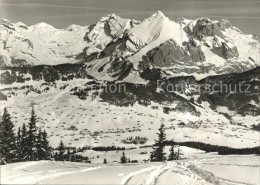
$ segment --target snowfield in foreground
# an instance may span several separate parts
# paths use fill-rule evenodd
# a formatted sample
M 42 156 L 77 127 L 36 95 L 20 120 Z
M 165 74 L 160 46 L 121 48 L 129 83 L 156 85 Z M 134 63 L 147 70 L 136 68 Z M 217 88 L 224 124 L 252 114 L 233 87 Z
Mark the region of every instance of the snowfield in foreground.
M 91 164 L 83 163 L 63 162 L 53 161 L 23 162 L 10 164 L 1 166 L 1 184 L 174 184 L 178 185 L 183 184 L 187 185 L 196 184 L 249 184 L 259 184 L 260 174 L 259 156 L 250 155 L 248 156 L 220 156 L 213 153 L 206 154 L 198 150 L 182 147 L 183 156 L 187 159 L 162 163 L 149 163 L 127 164 L 110 163 L 105 165 L 100 163 L 95 163 Z

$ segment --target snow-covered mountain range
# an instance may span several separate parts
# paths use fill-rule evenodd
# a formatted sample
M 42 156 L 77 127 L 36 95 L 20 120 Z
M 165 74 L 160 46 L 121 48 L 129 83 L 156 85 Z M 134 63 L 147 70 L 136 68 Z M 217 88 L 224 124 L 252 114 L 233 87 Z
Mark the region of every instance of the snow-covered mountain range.
M 153 144 L 156 132 L 162 122 L 166 124 L 167 139 L 180 142 L 193 141 L 238 148 L 259 146 L 260 98 L 260 56 L 259 51 L 260 41 L 258 36 L 244 34 L 227 20 L 223 19 L 216 21 L 205 18 L 200 18 L 196 20 L 189 20 L 181 18 L 176 22 L 170 20 L 161 12 L 157 12 L 150 17 L 142 21 L 121 18 L 113 14 L 103 17 L 95 24 L 83 27 L 76 25 L 72 25 L 65 29 L 57 29 L 45 23 L 41 23 L 31 26 L 27 26 L 22 23 L 12 23 L 2 18 L 0 24 L 0 108 L 7 107 L 17 128 L 28 121 L 33 103 L 38 119 L 38 126 L 47 131 L 50 137 L 51 146 L 56 147 L 61 138 L 67 146 L 120 146 L 133 147 Z M 199 92 L 193 92 L 193 85 L 200 86 L 222 84 L 232 87 L 232 91 L 222 92 L 214 91 L 206 92 L 204 88 Z M 111 93 L 104 91 L 105 85 L 122 85 L 126 85 L 126 91 L 122 93 L 115 92 Z M 168 84 L 180 84 L 184 88 L 182 92 L 166 92 L 164 86 Z M 233 90 L 240 84 L 249 85 L 250 94 Z M 130 137 L 141 136 L 146 137 L 145 143 L 134 143 L 126 139 Z M 156 83 L 159 78 L 164 85 L 158 88 Z
M 260 66 L 260 44 L 259 37 L 254 35 L 245 35 L 237 28 L 231 25 L 229 21 L 225 19 L 217 21 L 206 18 L 199 18 L 195 20 L 189 20 L 181 18 L 176 22 L 169 19 L 161 12 L 159 11 L 147 18 L 141 21 L 120 18 L 119 16 L 113 14 L 103 17 L 93 25 L 84 27 L 76 25 L 72 25 L 65 29 L 57 29 L 50 25 L 44 23 L 28 26 L 20 22 L 16 23 L 12 23 L 7 20 L 2 19 L 0 23 L 0 66 L 21 66 L 54 65 L 69 63 L 83 63 L 87 74 L 97 79 L 114 80 L 135 81 L 144 79 L 149 80 L 148 74 L 159 74 L 159 76 L 174 76 L 193 75 L 198 78 L 219 74 L 224 74 L 234 72 L 241 72 L 255 68 Z
M 80 54 L 85 48 L 85 43 L 83 38 L 88 28 L 75 25 L 71 25 L 66 29 L 57 29 L 52 26 L 45 23 L 39 23 L 35 25 L 31 26 L 27 26 L 20 22 L 16 23 L 12 23 L 5 19 L 2 19 L 0 23 L 0 43 L 1 47 L 0 52 L 0 56 L 1 66 L 31 66 L 44 64 L 49 65 L 55 65 L 63 63 L 71 63 L 76 62 Z

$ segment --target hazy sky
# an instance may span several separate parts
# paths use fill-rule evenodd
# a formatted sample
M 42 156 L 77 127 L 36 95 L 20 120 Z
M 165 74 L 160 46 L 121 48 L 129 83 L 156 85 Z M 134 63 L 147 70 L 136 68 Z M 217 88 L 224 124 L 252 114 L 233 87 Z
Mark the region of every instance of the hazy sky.
M 260 1 L 254 0 L 183 0 L 0 0 L 0 18 L 6 18 L 13 22 L 21 21 L 28 25 L 35 24 L 39 22 L 45 22 L 59 28 L 64 28 L 71 24 L 88 25 L 93 24 L 106 14 L 114 13 L 124 18 L 131 18 L 141 20 L 149 16 L 158 10 L 160 10 L 171 19 L 175 20 L 179 17 L 191 18 L 206 17 L 213 19 L 228 18 L 232 24 L 236 26 L 246 33 L 260 34 Z

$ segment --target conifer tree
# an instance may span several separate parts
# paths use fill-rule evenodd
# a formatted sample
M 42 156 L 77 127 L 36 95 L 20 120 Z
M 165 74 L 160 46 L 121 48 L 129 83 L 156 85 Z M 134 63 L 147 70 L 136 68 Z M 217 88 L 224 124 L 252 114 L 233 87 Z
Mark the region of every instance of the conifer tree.
M 20 161 L 21 161 L 23 157 L 22 154 L 22 147 L 21 142 L 22 144 L 22 138 L 20 126 L 18 129 L 16 141 L 17 153 L 17 160 Z
M 127 163 L 127 157 L 126 157 L 124 152 L 123 151 L 120 161 L 122 163 Z
M 21 129 L 22 128 L 18 127 L 17 135 L 17 139 L 16 142 L 17 140 L 17 145 L 20 145 L 22 137 L 21 139 Z
M 42 133 L 42 143 L 43 153 L 44 151 L 43 159 L 45 160 L 49 158 L 51 154 L 51 147 L 49 146 L 49 142 L 47 138 L 48 136 L 47 137 L 47 132 L 44 130 Z
M 56 152 L 54 152 L 53 157 L 57 162 L 58 160 L 58 153 Z
M 153 147 L 153 151 L 151 153 L 150 157 L 151 161 L 165 161 L 166 159 L 164 151 L 165 145 L 164 143 L 166 139 L 165 128 L 164 129 L 164 124 L 162 123 L 159 129 L 159 133 L 157 133 L 158 136 L 158 140 L 155 140 L 155 145 Z
M 0 123 L 0 142 L 1 154 L 0 152 L 1 158 L 1 162 L 2 164 L 16 161 L 17 160 L 16 155 L 17 157 L 16 142 L 14 131 L 14 126 L 11 120 L 11 117 L 6 108 L 4 108 L 4 112 Z
M 69 148 L 67 151 L 67 155 L 66 159 L 67 161 L 71 161 L 71 153 Z
M 34 107 L 32 107 L 31 116 L 28 126 L 28 139 L 27 143 L 28 147 L 28 159 L 31 160 L 35 160 L 37 159 L 37 155 L 36 140 L 37 134 L 36 119 L 37 121 L 35 114 Z
M 168 157 L 169 162 L 170 161 L 175 159 L 174 146 L 173 144 L 170 149 L 170 153 Z
M 108 159 L 104 158 L 103 164 L 107 164 L 107 160 Z
M 176 156 L 176 159 L 179 160 L 180 150 L 180 148 L 178 148 Z
M 59 154 L 58 152 L 58 159 L 59 161 L 63 161 L 64 159 L 65 147 L 61 139 L 59 146 L 58 147 Z
M 41 130 L 41 128 L 39 128 L 38 134 L 36 138 L 36 144 L 37 154 L 37 158 L 35 159 L 39 160 L 43 160 L 44 158 L 44 150 L 42 145 L 43 143 L 42 134 L 43 134 Z
M 27 129 L 25 124 L 23 124 L 21 134 L 21 141 L 20 145 L 21 151 L 21 159 L 22 161 L 26 159 L 28 154 L 28 144 L 27 146 L 28 140 L 28 136 Z

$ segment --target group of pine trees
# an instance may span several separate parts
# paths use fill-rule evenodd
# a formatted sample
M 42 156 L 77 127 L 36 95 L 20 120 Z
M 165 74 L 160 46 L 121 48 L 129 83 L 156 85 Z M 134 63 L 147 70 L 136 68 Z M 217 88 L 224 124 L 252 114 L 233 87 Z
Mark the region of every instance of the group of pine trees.
M 153 162 L 165 161 L 166 159 L 166 153 L 164 152 L 166 137 L 165 131 L 164 124 L 162 123 L 159 129 L 159 133 L 157 133 L 158 137 L 158 140 L 155 140 L 155 143 L 153 147 L 152 146 L 153 150 L 150 155 L 150 160 Z M 179 158 L 179 151 L 178 149 L 177 155 L 174 150 L 174 145 L 172 145 L 170 149 L 170 153 L 167 160 L 175 160 Z
M 34 108 L 32 108 L 31 116 L 28 125 L 24 124 L 21 129 L 19 126 L 17 134 L 15 134 L 14 129 L 14 125 L 11 120 L 11 117 L 6 108 L 5 108 L 0 124 L 0 146 L 1 164 L 16 162 L 21 161 L 28 161 L 45 160 L 50 158 L 51 154 L 51 148 L 47 139 L 47 134 L 45 130 L 43 131 L 36 126 L 37 118 L 36 119 Z
M 71 151 L 71 149 L 66 147 L 62 141 L 63 140 L 61 140 L 57 149 L 57 152 L 54 152 L 53 157 L 56 161 L 63 161 L 80 162 L 85 162 L 89 163 L 91 162 L 87 156 L 83 156 L 78 154 L 76 154 L 76 150 Z
M 121 157 L 120 158 L 120 163 L 138 163 L 138 161 L 136 160 L 131 160 L 131 159 L 126 157 L 125 153 L 123 152 Z
M 148 139 L 145 137 L 136 136 L 134 137 L 130 136 L 132 137 L 128 137 L 127 139 L 123 139 L 122 142 L 122 143 L 129 144 L 145 144 L 146 143 Z

